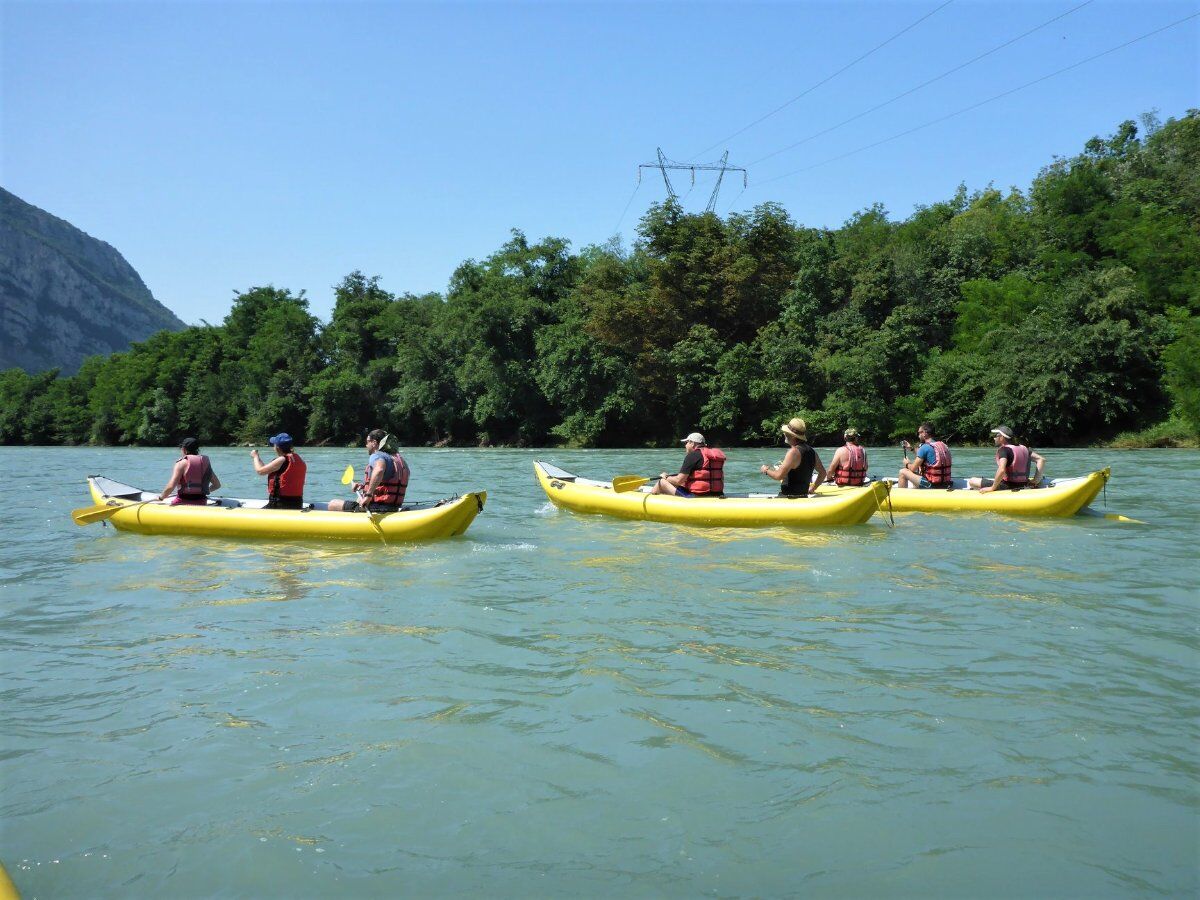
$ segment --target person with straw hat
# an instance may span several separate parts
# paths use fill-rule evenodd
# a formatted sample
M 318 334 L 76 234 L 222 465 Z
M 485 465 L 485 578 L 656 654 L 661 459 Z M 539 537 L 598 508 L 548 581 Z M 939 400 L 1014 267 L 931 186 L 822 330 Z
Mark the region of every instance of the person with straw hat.
M 817 483 L 824 481 L 827 476 L 826 470 L 814 448 L 808 444 L 806 422 L 797 417 L 782 425 L 780 429 L 788 446 L 785 457 L 774 467 L 764 465 L 760 467 L 760 472 L 775 480 L 780 482 L 780 495 L 790 497 L 807 497 L 810 491 L 814 468 L 817 472 Z
M 364 443 L 369 455 L 363 482 L 354 484 L 354 489 L 359 496 L 357 501 L 330 500 L 328 504 L 329 511 L 368 512 L 393 512 L 401 509 L 410 477 L 410 467 L 394 446 L 392 436 L 382 429 L 374 429 L 368 433 Z

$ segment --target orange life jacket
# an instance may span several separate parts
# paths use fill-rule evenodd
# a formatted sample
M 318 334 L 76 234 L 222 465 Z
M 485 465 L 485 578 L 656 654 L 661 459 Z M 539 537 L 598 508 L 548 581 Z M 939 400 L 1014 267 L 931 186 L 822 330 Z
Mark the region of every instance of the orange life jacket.
M 861 446 L 848 442 L 844 445 L 849 457 L 845 465 L 840 465 L 835 474 L 835 483 L 844 486 L 859 486 L 863 484 L 867 473 L 867 469 L 865 452 Z
M 949 449 L 943 441 L 937 440 L 929 440 L 925 442 L 935 450 L 935 463 L 925 465 L 921 475 L 933 486 L 941 486 L 947 484 L 951 481 L 952 457 Z
M 718 448 L 700 447 L 699 451 L 703 458 L 700 466 L 690 473 L 684 487 L 689 493 L 697 495 L 722 494 L 724 485 L 723 476 L 723 467 L 727 456 Z
M 289 452 L 284 456 L 285 462 L 280 469 L 268 474 L 268 491 L 270 500 L 302 500 L 306 474 L 306 464 L 299 455 L 293 452 Z
M 385 466 L 385 473 L 371 500 L 372 504 L 400 507 L 403 503 L 410 476 L 410 469 L 400 453 L 389 454 L 392 465 L 390 475 Z M 368 464 L 364 483 L 370 484 L 371 471 Z
M 1012 463 L 1006 469 L 1005 482 L 1013 486 L 1023 486 L 1028 484 L 1029 479 L 1028 475 L 1029 471 L 1030 451 L 1025 445 L 1007 444 L 1007 448 L 1011 450 L 1013 455 Z M 998 462 L 1001 458 L 1001 454 L 998 449 L 996 458 Z

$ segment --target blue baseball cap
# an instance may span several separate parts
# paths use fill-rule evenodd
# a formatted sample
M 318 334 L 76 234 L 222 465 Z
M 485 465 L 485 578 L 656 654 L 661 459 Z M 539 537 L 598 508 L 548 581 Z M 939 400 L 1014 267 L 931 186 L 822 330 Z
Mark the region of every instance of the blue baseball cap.
M 292 436 L 285 432 L 274 436 L 268 439 L 268 443 L 273 446 L 282 444 L 285 445 L 290 445 L 294 443 Z

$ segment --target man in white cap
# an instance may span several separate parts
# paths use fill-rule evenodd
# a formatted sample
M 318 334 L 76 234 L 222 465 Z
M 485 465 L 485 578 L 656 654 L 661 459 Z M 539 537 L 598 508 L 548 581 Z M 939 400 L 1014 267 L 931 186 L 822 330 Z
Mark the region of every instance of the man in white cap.
M 1016 442 L 1013 430 L 1004 424 L 991 429 L 991 434 L 997 447 L 996 459 L 998 468 L 993 479 L 971 478 L 968 482 L 969 487 L 983 493 L 1004 489 L 1017 491 L 1029 486 L 1036 486 L 1040 483 L 1045 463 L 1043 456 Z M 1036 471 L 1031 475 L 1031 463 L 1036 464 Z
M 650 494 L 668 494 L 680 497 L 723 496 L 723 467 L 727 457 L 720 449 L 707 447 L 703 434 L 694 431 L 682 440 L 686 453 L 678 474 L 672 475 L 663 472 L 651 490 Z

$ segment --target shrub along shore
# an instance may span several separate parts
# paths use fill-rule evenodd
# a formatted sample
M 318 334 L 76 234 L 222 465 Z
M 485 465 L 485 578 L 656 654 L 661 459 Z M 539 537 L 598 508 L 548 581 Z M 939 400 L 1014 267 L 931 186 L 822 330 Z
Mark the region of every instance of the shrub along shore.
M 239 293 L 223 323 L 158 334 L 125 352 L 87 360 L 77 374 L 0 372 L 0 444 L 169 444 L 188 433 L 211 445 L 258 441 L 284 430 L 306 445 L 354 443 L 369 427 L 387 427 L 406 445 L 666 446 L 695 429 L 726 446 L 774 442 L 780 422 L 800 414 L 815 442 L 833 443 L 848 424 L 859 428 L 868 444 L 889 444 L 928 419 L 949 442 L 980 444 L 1000 421 L 1036 445 L 1196 446 L 1200 428 L 1200 111 L 1178 119 L 1122 123 L 1111 137 L 1090 139 L 1078 155 L 1048 164 L 1027 190 L 965 189 L 895 222 L 881 206 L 862 210 L 837 230 L 801 227 L 777 204 L 767 202 L 742 215 L 687 214 L 673 201 L 650 207 L 630 248 L 614 240 L 576 252 L 560 237 L 532 243 L 519 231 L 489 258 L 460 264 L 445 294 L 390 294 L 372 277 L 353 271 L 336 288 L 332 319 L 324 324 L 309 312 L 306 296 L 268 285 Z

